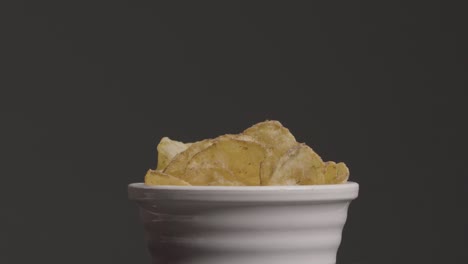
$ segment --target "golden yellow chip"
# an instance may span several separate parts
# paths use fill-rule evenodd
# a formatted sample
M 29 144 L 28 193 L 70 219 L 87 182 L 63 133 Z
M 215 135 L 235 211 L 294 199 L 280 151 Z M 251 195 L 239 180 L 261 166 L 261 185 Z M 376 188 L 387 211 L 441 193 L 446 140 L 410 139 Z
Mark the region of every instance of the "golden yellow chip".
M 338 164 L 332 161 L 327 161 L 329 162 L 325 162 L 325 184 L 336 184 L 343 183 L 347 181 L 349 175 L 349 171 L 345 164 L 341 162 L 339 163 Z
M 254 125 L 243 132 L 243 134 L 250 136 L 256 141 L 270 149 L 270 150 L 264 162 L 262 163 L 260 175 L 262 184 L 265 185 L 269 182 L 273 172 L 280 158 L 290 149 L 297 144 L 297 141 L 287 128 L 283 127 L 281 123 L 277 121 L 266 121 Z
M 224 134 L 226 135 L 222 135 L 212 140 L 214 141 L 218 141 L 228 139 L 233 139 L 246 141 L 250 141 L 258 143 L 252 136 L 241 134 Z
M 174 157 L 164 170 L 164 173 L 175 176 L 180 176 L 184 175 L 188 163 L 192 157 L 201 151 L 212 145 L 213 141 L 210 139 L 206 139 L 208 140 L 204 140 L 192 143 L 185 151 L 181 152 Z
M 160 171 L 154 170 L 148 170 L 147 174 L 145 176 L 145 184 L 148 185 L 174 185 L 185 186 L 189 186 L 190 184 L 178 178 L 164 173 Z
M 157 147 L 158 155 L 158 161 L 157 170 L 161 171 L 165 169 L 170 162 L 175 156 L 181 152 L 185 151 L 191 144 L 190 143 L 186 144 L 182 142 L 176 141 L 171 139 L 167 137 L 163 137 Z
M 233 173 L 229 170 L 218 167 L 210 167 L 204 166 L 206 167 L 187 168 L 185 175 L 181 178 L 183 178 L 192 185 L 199 185 L 203 186 L 207 185 L 220 186 L 238 186 L 245 185 L 237 180 Z
M 347 181 L 349 177 L 349 170 L 345 163 L 341 162 L 340 161 L 337 165 L 337 177 L 335 182 L 333 183 L 343 183 L 347 182 Z
M 337 165 L 335 162 L 331 161 L 327 161 L 326 163 L 325 161 L 325 183 L 330 184 L 331 184 L 335 183 L 337 176 Z
M 298 144 L 292 148 L 285 154 L 280 159 L 277 166 L 270 179 L 269 185 L 302 185 L 325 184 L 325 176 L 324 163 L 320 157 L 311 148 L 304 144 Z
M 226 181 L 239 183 L 243 185 L 260 185 L 260 164 L 265 159 L 266 151 L 260 144 L 250 141 L 240 140 L 228 137 L 217 139 L 212 145 L 192 157 L 187 166 L 186 175 L 181 178 L 189 182 L 192 174 L 199 175 L 200 173 L 196 170 L 206 170 L 206 172 L 212 174 L 218 172 L 214 171 L 211 171 L 211 168 L 221 168 L 231 173 L 232 173 Z M 204 183 L 205 186 L 211 183 Z M 207 178 L 213 178 L 211 175 Z
M 349 170 L 344 163 L 324 162 L 308 145 L 298 143 L 290 131 L 277 121 L 265 121 L 254 125 L 239 134 L 226 134 L 213 139 L 204 140 L 193 143 L 184 143 L 172 140 L 166 137 L 162 138 L 157 148 L 158 152 L 158 163 L 156 171 L 150 170 L 145 177 L 145 183 L 149 185 L 217 185 L 232 186 L 255 185 L 301 185 L 324 184 L 337 184 L 346 182 L 349 177 Z

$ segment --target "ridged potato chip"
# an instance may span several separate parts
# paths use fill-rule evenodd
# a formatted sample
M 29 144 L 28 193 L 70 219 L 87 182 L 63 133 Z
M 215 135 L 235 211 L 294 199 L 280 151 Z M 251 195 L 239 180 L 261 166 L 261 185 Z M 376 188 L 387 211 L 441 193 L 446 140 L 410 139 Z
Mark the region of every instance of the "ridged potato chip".
M 194 155 L 205 149 L 213 144 L 213 140 L 209 139 L 192 143 L 185 151 L 181 152 L 175 156 L 163 171 L 164 173 L 175 176 L 180 176 L 184 175 L 187 165 Z
M 170 162 L 175 156 L 181 152 L 185 151 L 191 144 L 190 143 L 186 144 L 185 143 L 173 140 L 167 137 L 163 137 L 157 147 L 158 154 L 158 158 L 157 169 L 155 170 L 159 170 L 161 171 L 165 169 Z
M 302 185 L 325 184 L 325 176 L 324 163 L 318 154 L 315 153 L 310 147 L 305 144 L 298 144 L 286 152 L 280 159 L 277 166 L 270 179 L 269 185 Z
M 181 176 L 183 180 L 190 182 L 192 181 L 191 177 L 199 177 L 201 168 L 203 173 L 208 174 L 207 179 L 216 178 L 219 171 L 215 168 L 221 168 L 230 172 L 228 181 L 243 185 L 260 185 L 260 164 L 265 159 L 266 151 L 261 145 L 252 141 L 241 140 L 233 138 L 226 137 L 215 140 L 213 144 L 204 150 L 193 156 L 187 167 L 185 176 Z M 203 184 L 210 185 L 210 181 Z
M 242 133 L 252 137 L 256 141 L 264 145 L 271 150 L 261 166 L 260 176 L 262 185 L 267 185 L 269 182 L 273 172 L 279 160 L 289 149 L 298 144 L 295 138 L 288 129 L 283 126 L 279 121 L 267 121 L 258 123 L 247 129 Z
M 154 170 L 148 170 L 147 174 L 145 176 L 145 184 L 148 185 L 172 185 L 185 186 L 189 186 L 190 184 L 178 178 L 164 173 L 160 171 Z

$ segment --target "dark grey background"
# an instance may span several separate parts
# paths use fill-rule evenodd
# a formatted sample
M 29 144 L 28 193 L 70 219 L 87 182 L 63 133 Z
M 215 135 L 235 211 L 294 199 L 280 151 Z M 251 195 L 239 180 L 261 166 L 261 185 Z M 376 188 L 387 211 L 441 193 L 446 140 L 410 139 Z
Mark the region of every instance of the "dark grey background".
M 468 83 L 466 9 L 443 1 L 426 1 L 419 3 L 404 1 L 327 1 L 323 3 L 227 1 L 106 1 L 16 1 L 1 8 L 1 102 L 0 263 L 149 263 L 135 205 L 127 201 L 126 184 L 141 181 L 146 170 L 156 164 L 155 146 L 162 135 L 189 141 L 240 131 L 258 121 L 277 118 L 302 141 L 308 143 L 327 160 L 345 161 L 351 169 L 351 179 L 361 184 L 360 198 L 352 204 L 338 257 L 338 264 L 377 263 L 464 263 L 467 259 L 467 227 L 466 104 Z

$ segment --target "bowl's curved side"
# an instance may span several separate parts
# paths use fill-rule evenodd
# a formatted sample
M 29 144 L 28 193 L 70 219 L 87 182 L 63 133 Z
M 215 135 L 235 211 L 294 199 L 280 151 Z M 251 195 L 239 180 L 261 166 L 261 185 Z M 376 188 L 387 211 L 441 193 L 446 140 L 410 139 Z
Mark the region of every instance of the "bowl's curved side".
M 323 202 L 312 201 L 306 202 L 284 202 L 280 203 L 262 202 L 245 203 L 241 202 L 218 202 L 196 201 L 166 200 L 147 200 L 138 202 L 145 230 L 148 248 L 154 263 L 205 264 L 225 263 L 230 264 L 248 264 L 267 263 L 271 264 L 290 263 L 303 264 L 307 263 L 326 264 L 335 263 L 336 254 L 341 241 L 342 230 L 346 220 L 348 207 L 350 201 L 342 200 Z
M 356 197 L 358 188 L 356 183 L 339 186 L 293 186 L 224 188 L 216 187 L 175 188 L 170 186 L 145 187 L 138 184 L 129 186 L 129 197 L 138 202 L 146 235 L 148 248 L 154 263 L 202 264 L 252 264 L 265 263 L 272 264 L 289 263 L 304 264 L 308 263 L 325 264 L 335 264 L 336 254 L 341 241 L 342 230 L 347 218 L 347 212 L 350 201 Z

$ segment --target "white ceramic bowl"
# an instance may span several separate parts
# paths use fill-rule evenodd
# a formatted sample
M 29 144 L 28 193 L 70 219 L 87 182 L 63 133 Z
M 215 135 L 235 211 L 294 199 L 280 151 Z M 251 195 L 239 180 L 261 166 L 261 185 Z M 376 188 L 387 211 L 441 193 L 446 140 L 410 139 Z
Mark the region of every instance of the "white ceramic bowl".
M 129 199 L 136 201 L 139 205 L 149 250 L 154 263 L 165 264 L 264 264 L 331 264 L 336 263 L 336 254 L 341 241 L 342 230 L 345 223 L 349 204 L 358 194 L 358 183 L 349 182 L 344 184 L 334 185 L 292 186 L 257 186 L 245 187 L 217 186 L 147 186 L 142 183 L 129 184 Z

